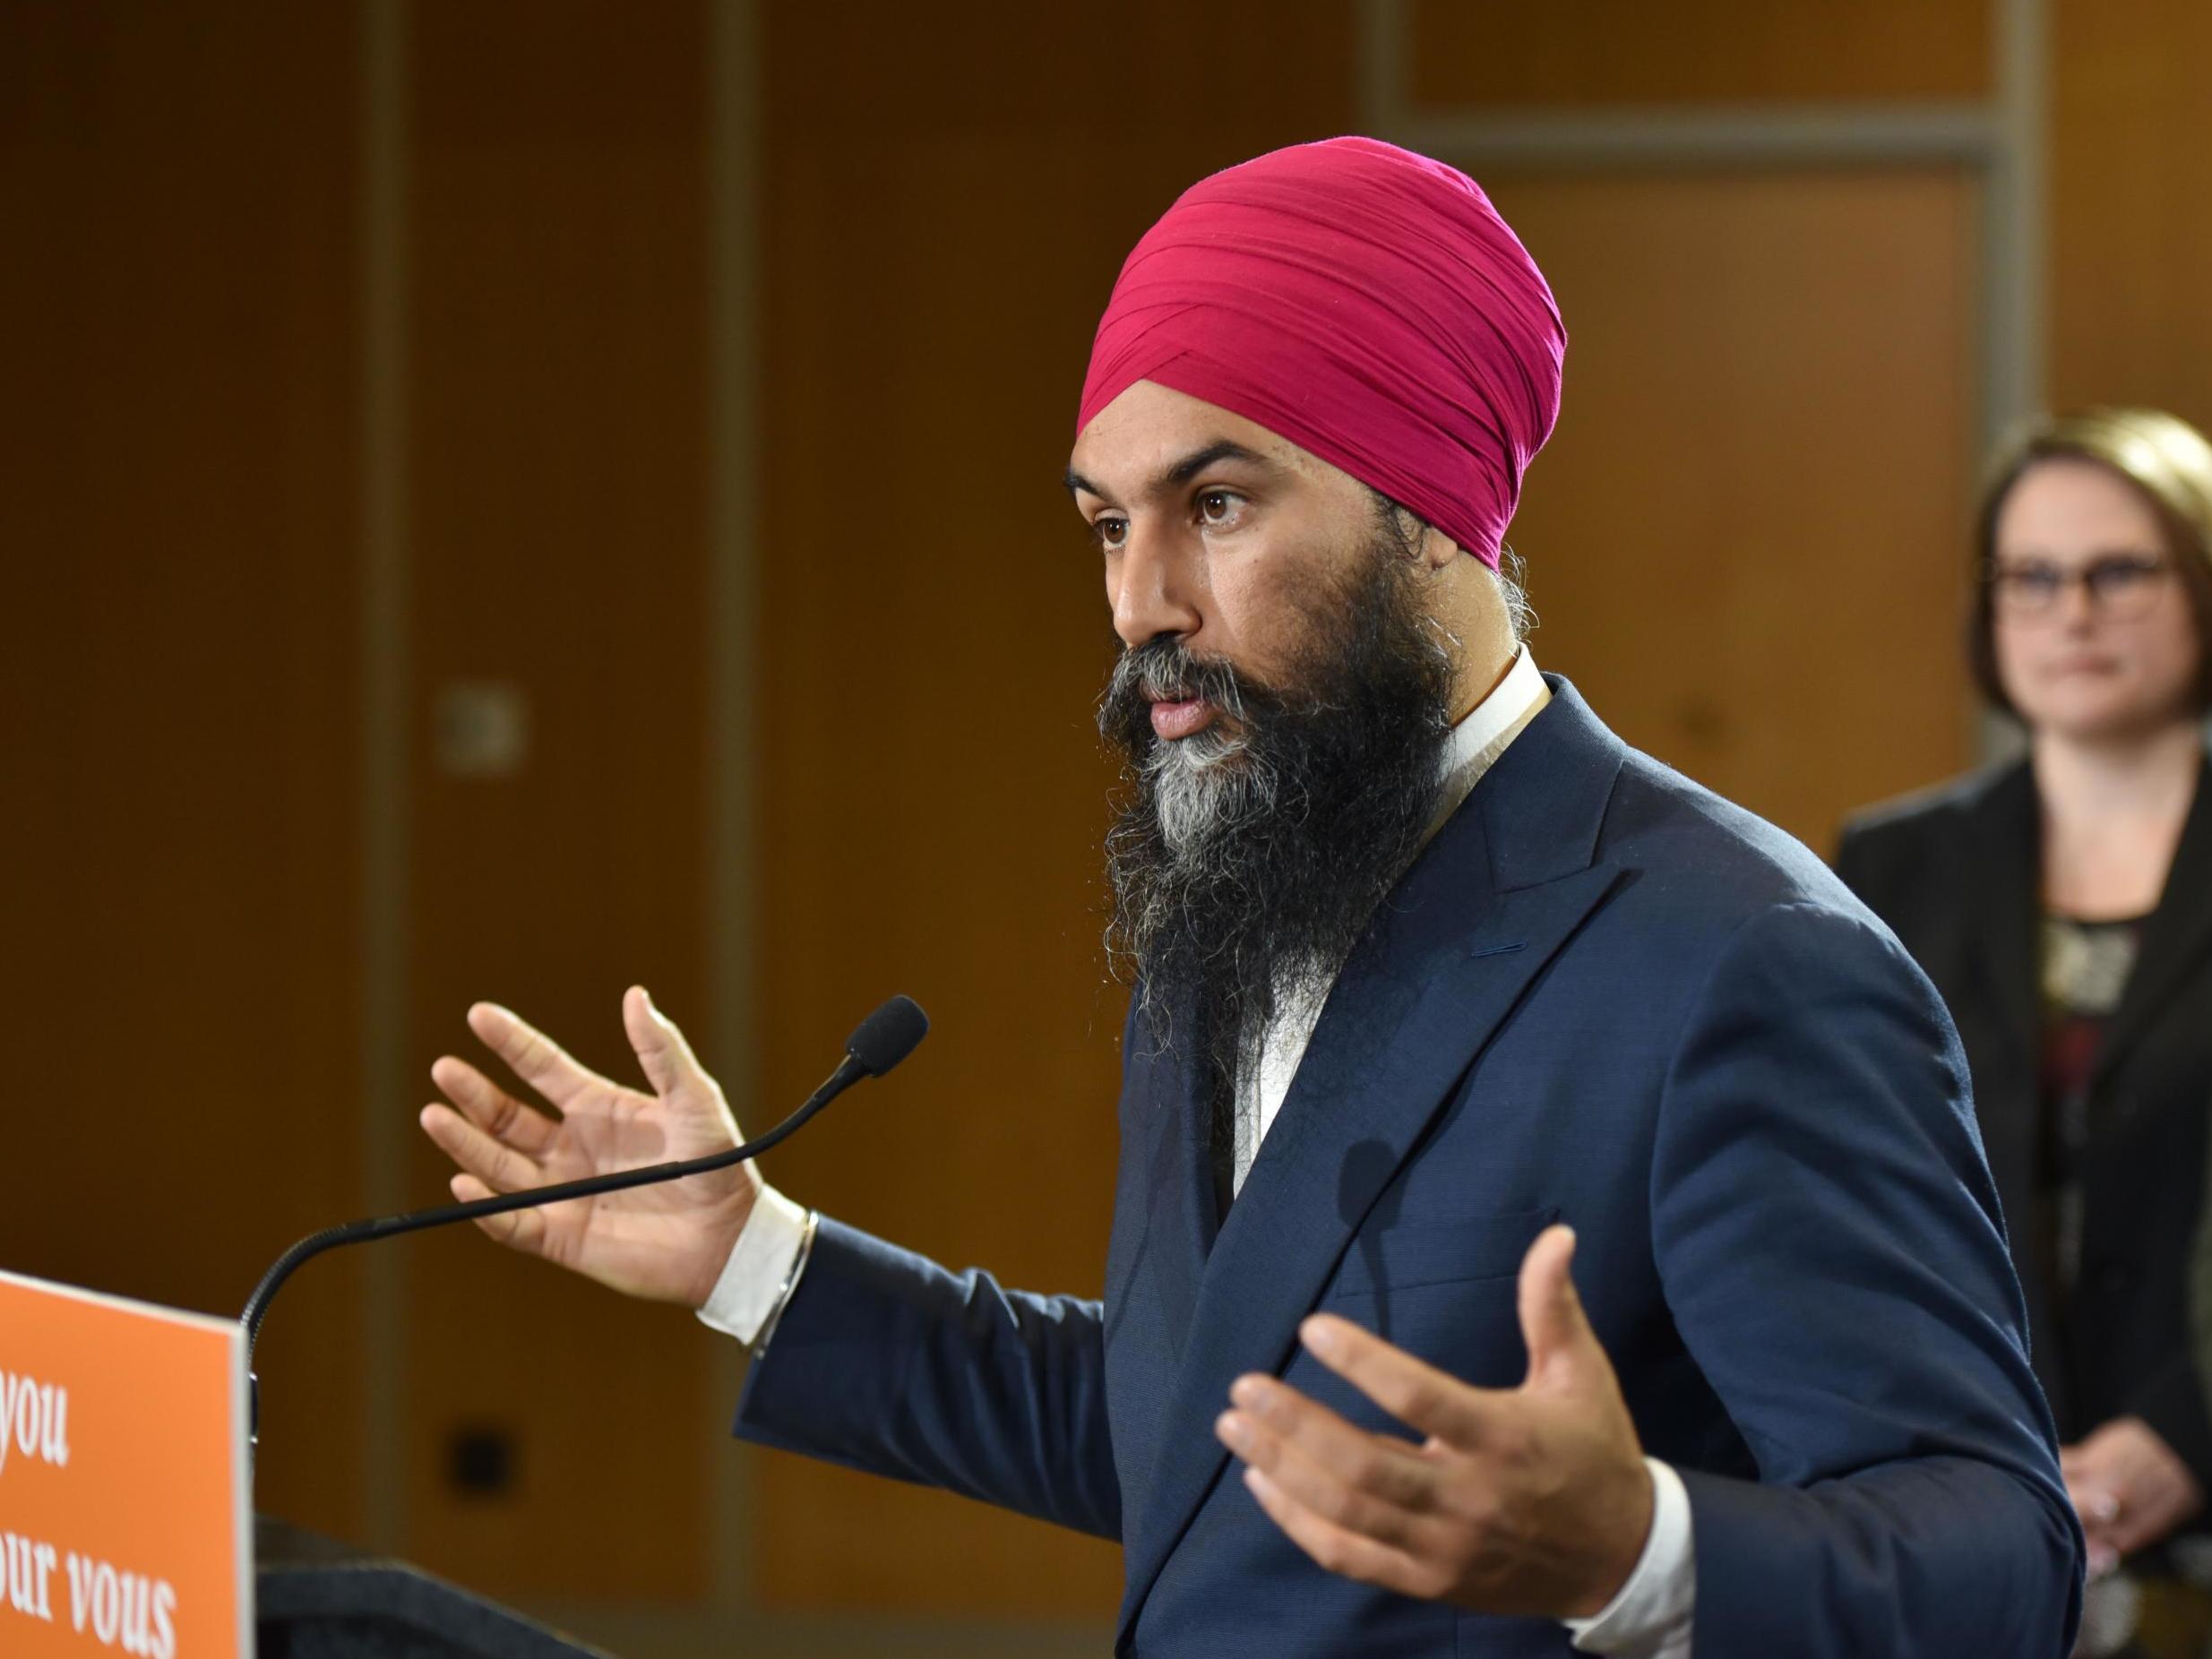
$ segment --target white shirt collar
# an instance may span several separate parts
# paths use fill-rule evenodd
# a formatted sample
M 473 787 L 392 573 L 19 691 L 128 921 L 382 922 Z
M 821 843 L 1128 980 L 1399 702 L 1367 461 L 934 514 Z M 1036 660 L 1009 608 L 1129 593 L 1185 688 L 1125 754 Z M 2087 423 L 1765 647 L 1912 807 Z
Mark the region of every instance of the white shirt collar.
M 1520 646 L 1507 674 L 1482 701 L 1452 728 L 1443 761 L 1446 786 L 1439 808 L 1437 825 L 1451 814 L 1535 714 L 1547 703 L 1551 694 L 1526 645 Z

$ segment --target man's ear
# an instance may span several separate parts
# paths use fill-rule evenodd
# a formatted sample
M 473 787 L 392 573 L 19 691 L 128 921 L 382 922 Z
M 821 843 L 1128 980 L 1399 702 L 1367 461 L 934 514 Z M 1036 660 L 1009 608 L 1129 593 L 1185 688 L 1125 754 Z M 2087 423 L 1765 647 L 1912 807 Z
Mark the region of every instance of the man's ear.
M 1417 558 L 1428 571 L 1436 572 L 1451 567 L 1463 551 L 1457 542 L 1433 526 L 1423 524 L 1422 536 L 1416 550 Z

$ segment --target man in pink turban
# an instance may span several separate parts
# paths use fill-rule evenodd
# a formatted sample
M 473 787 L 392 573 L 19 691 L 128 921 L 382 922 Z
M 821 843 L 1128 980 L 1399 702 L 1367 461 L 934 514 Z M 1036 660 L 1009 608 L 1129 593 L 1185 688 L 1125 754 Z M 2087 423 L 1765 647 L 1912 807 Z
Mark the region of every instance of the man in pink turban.
M 1504 542 L 1525 472 L 1557 417 L 1565 334 L 1544 277 L 1478 187 L 1453 168 L 1373 141 L 1348 138 L 1268 154 L 1193 185 L 1129 255 L 1097 334 L 1066 482 L 1097 542 L 1122 652 L 1100 709 L 1131 783 L 1108 847 L 1117 950 L 1132 971 L 1116 1208 L 1103 1301 L 1009 1292 L 797 1208 L 753 1174 L 505 1218 L 502 1236 L 635 1293 L 684 1302 L 756 1349 L 736 1426 L 742 1437 L 975 1496 L 1119 1540 L 1127 1567 L 1117 1653 L 1227 1659 L 1331 1655 L 2061 1655 L 2072 1640 L 2083 1550 L 2025 1350 L 2021 1306 L 1948 1017 L 1895 941 L 1801 846 L 1619 743 L 1566 683 L 1536 672 Z M 591 1078 L 510 1014 L 479 1006 L 475 1028 L 564 1111 L 556 1125 L 452 1060 L 425 1126 L 462 1166 L 463 1197 L 608 1166 L 595 1131 L 613 1116 L 662 1131 L 658 1156 L 731 1145 L 719 1091 L 640 992 L 624 1011 L 652 1096 Z

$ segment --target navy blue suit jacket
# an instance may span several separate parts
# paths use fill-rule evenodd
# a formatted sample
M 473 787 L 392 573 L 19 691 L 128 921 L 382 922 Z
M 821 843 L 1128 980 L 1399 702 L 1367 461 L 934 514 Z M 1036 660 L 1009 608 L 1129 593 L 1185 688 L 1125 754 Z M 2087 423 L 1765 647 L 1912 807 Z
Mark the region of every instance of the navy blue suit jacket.
M 1144 1655 L 1559 1655 L 1572 1651 L 1561 1624 L 1466 1614 L 1327 1575 L 1280 1534 L 1233 1476 L 1210 1427 L 1236 1374 L 1268 1370 L 1372 1427 L 1395 1426 L 1297 1348 L 1298 1319 L 1328 1307 L 1475 1384 L 1513 1386 L 1526 1370 L 1514 1287 L 1526 1247 L 1554 1218 L 1577 1227 L 1576 1281 L 1648 1450 L 1683 1472 L 1693 1509 L 1697 1657 L 2063 1655 L 2076 1619 L 2082 1549 L 2024 1345 L 2022 1304 L 1972 1113 L 1962 1052 L 1936 993 L 1888 932 L 1798 843 L 1622 744 L 1562 681 L 1554 696 L 1425 849 L 1347 962 L 1239 1199 L 1218 1224 L 1192 1070 L 1132 1032 L 1125 1043 L 1117 1199 L 1104 1302 L 1006 1291 L 825 1220 L 801 1284 L 745 1390 L 736 1431 L 747 1439 L 965 1493 L 1121 1541 L 1127 1567 L 1117 1652 Z

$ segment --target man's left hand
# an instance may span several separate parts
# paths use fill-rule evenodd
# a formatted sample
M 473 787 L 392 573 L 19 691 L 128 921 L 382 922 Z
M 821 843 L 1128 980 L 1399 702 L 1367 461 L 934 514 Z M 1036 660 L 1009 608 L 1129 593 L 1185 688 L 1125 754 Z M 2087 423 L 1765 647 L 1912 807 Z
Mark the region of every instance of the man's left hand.
M 1516 1389 L 1480 1389 L 1442 1372 L 1338 1317 L 1309 1316 L 1299 1331 L 1307 1351 L 1389 1413 L 1427 1437 L 1420 1445 L 1362 1430 L 1278 1380 L 1254 1372 L 1237 1379 L 1216 1432 L 1246 1465 L 1244 1481 L 1265 1512 L 1324 1569 L 1397 1592 L 1500 1614 L 1584 1619 L 1603 1611 L 1633 1571 L 1653 1520 L 1653 1485 L 1613 1369 L 1588 1321 L 1569 1273 L 1575 1235 L 1554 1225 L 1532 1244 L 1520 1270 L 1518 1309 L 1529 1361 L 1526 1380 Z

